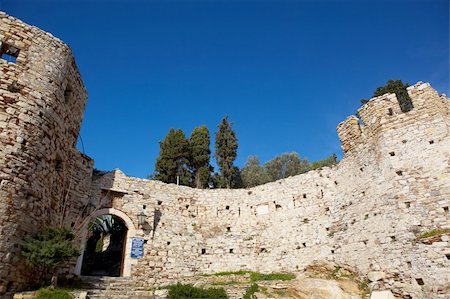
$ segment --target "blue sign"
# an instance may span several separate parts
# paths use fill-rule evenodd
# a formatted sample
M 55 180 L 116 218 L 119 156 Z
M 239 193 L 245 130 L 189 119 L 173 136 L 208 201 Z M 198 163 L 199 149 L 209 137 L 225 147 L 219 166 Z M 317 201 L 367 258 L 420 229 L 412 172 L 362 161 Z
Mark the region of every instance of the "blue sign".
M 137 258 L 135 259 L 142 258 L 143 258 L 144 252 L 144 239 L 142 238 L 132 238 L 131 257 L 132 258 Z

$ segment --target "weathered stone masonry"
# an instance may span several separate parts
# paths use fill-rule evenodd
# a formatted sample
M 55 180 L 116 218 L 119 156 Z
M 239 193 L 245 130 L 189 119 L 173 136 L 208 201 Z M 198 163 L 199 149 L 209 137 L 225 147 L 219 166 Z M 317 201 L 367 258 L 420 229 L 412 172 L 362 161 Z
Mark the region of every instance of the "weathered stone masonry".
M 1 156 L 0 231 L 0 258 L 8 260 L 0 266 L 0 285 L 3 289 L 23 286 L 26 276 L 21 264 L 17 243 L 24 234 L 36 231 L 35 225 L 44 215 L 42 211 L 48 193 L 56 204 L 60 199 L 59 193 L 69 189 L 74 208 L 67 219 L 75 218 L 88 199 L 95 208 L 92 217 L 103 211 L 123 216 L 129 230 L 127 244 L 128 248 L 134 235 L 146 239 L 144 259 L 132 259 L 127 255 L 124 275 L 129 275 L 140 284 L 150 287 L 188 279 L 195 274 L 246 269 L 266 272 L 302 270 L 315 260 L 327 260 L 352 267 L 363 277 L 374 271 L 382 271 L 386 277 L 370 284 L 372 288 L 387 288 L 407 298 L 447 298 L 450 278 L 450 238 L 447 234 L 429 243 L 418 242 L 417 235 L 435 228 L 450 228 L 450 182 L 450 106 L 448 97 L 439 94 L 427 83 L 418 83 L 408 89 L 414 105 L 414 110 L 402 113 L 394 94 L 388 94 L 372 99 L 358 111 L 362 123 L 355 117 L 350 117 L 337 126 L 345 158 L 335 167 L 315 171 L 249 189 L 231 190 L 203 190 L 129 177 L 117 170 L 91 181 L 92 161 L 78 153 L 74 147 L 83 111 L 86 94 L 68 48 L 50 35 L 1 14 L 0 41 L 17 46 L 20 50 L 16 65 L 1 61 L 0 120 Z M 64 97 L 67 81 L 76 100 L 66 103 Z M 141 211 L 147 215 L 147 223 L 140 227 L 136 218 Z M 22 91 L 16 93 L 7 90 L 15 79 Z M 55 159 L 67 167 L 62 175 L 55 166 Z M 68 189 L 67 180 L 74 182 Z
M 25 266 L 19 253 L 19 242 L 25 236 L 34 233 L 51 219 L 55 224 L 62 220 L 67 225 L 71 225 L 79 213 L 82 202 L 88 198 L 93 163 L 91 159 L 79 153 L 75 148 L 86 101 L 87 94 L 77 69 L 69 47 L 49 34 L 0 12 L 0 42 L 3 55 L 7 49 L 12 49 L 17 57 L 15 64 L 0 58 L 0 237 L 0 295 L 6 291 L 19 289 L 29 285 L 29 279 L 34 275 Z

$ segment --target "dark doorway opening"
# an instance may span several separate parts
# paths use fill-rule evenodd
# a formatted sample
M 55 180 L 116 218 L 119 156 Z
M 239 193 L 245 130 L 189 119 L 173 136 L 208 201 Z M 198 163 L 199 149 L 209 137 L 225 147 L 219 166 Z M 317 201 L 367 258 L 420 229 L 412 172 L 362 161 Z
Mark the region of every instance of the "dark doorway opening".
M 103 215 L 98 217 L 91 222 L 89 228 L 89 233 L 85 248 L 81 270 L 81 275 L 96 276 L 107 276 L 118 277 L 122 275 L 124 250 L 126 245 L 125 242 L 127 232 L 127 228 L 124 222 L 119 217 L 112 215 Z

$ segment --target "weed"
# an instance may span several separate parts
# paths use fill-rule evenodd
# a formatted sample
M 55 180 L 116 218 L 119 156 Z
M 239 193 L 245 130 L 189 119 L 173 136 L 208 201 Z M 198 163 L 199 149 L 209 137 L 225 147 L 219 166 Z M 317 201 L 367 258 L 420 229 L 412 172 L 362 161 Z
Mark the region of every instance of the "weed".
M 256 283 L 253 283 L 246 291 L 243 297 L 243 299 L 250 299 L 254 298 L 254 293 L 256 293 L 258 291 L 259 287 Z

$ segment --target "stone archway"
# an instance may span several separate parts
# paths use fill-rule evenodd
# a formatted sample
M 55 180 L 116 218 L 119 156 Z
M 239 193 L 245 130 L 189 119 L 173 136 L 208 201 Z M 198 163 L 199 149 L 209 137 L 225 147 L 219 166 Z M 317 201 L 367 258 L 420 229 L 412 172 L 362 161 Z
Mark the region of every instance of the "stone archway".
M 99 216 L 106 215 L 112 215 L 121 219 L 124 223 L 127 228 L 124 245 L 124 251 L 122 269 L 120 276 L 125 277 L 131 276 L 131 265 L 136 263 L 136 260 L 131 259 L 131 252 L 132 238 L 136 236 L 137 232 L 135 227 L 132 221 L 126 214 L 119 210 L 112 208 L 104 208 L 106 209 L 101 209 L 91 214 L 88 220 L 83 227 L 81 231 L 81 254 L 78 259 L 75 269 L 75 275 L 81 275 L 81 269 L 82 269 L 85 247 L 88 235 L 88 226 L 93 220 Z

